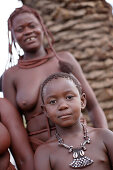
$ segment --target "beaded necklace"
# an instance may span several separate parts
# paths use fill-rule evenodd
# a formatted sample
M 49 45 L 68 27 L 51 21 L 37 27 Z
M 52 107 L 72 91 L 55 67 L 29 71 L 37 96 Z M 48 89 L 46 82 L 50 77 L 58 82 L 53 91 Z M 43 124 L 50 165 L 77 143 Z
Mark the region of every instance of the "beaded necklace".
M 89 138 L 88 133 L 86 127 L 85 128 L 84 124 L 81 124 L 83 128 L 83 134 L 84 142 L 80 144 L 80 147 L 75 148 L 72 146 L 70 146 L 64 143 L 64 141 L 56 131 L 56 137 L 58 141 L 58 145 L 62 146 L 70 151 L 68 152 L 71 153 L 72 151 L 73 157 L 73 162 L 69 164 L 69 166 L 76 169 L 79 168 L 83 168 L 88 166 L 92 164 L 94 161 L 89 158 L 90 157 L 85 156 L 84 150 L 85 151 L 87 150 L 85 145 L 88 144 L 90 144 L 90 136 Z

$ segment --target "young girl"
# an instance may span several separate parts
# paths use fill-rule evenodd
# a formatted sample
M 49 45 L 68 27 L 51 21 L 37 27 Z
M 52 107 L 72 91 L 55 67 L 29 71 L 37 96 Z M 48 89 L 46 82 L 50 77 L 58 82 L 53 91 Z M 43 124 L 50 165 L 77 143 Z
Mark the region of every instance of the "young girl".
M 65 51 L 58 52 L 56 53 L 53 47 L 49 37 L 48 30 L 46 29 L 42 19 L 35 9 L 30 8 L 26 6 L 22 6 L 21 8 L 17 8 L 10 16 L 8 22 L 8 28 L 12 38 L 12 43 L 9 44 L 10 53 L 12 54 L 12 46 L 13 42 L 16 48 L 17 43 L 24 51 L 24 55 L 19 57 L 18 64 L 12 67 L 5 72 L 3 76 L 3 82 L 2 86 L 4 95 L 19 111 L 20 115 L 24 114 L 27 124 L 27 130 L 29 137 L 29 139 L 32 145 L 34 151 L 37 147 L 37 146 L 43 143 L 50 138 L 49 133 L 50 129 L 48 129 L 48 124 L 40 106 L 42 101 L 40 95 L 40 86 L 43 81 L 47 77 L 51 74 L 57 72 L 65 71 L 72 72 L 80 81 L 87 96 L 87 108 L 90 116 L 95 127 L 102 127 L 107 128 L 107 122 L 104 114 L 98 103 L 96 98 L 84 75 L 80 66 L 76 59 L 69 52 Z M 44 42 L 44 34 L 48 40 L 48 48 L 45 47 Z M 51 123 L 51 130 L 53 133 L 53 126 Z
M 65 170 L 78 169 L 82 168 L 86 170 L 112 170 L 113 168 L 113 132 L 105 129 L 88 127 L 87 125 L 81 124 L 80 119 L 82 109 L 84 109 L 86 105 L 85 95 L 82 91 L 81 87 L 77 79 L 70 75 L 65 73 L 57 73 L 50 76 L 46 79 L 42 85 L 42 92 L 41 90 L 43 104 L 42 108 L 47 117 L 56 125 L 56 134 L 45 144 L 44 144 L 37 149 L 35 155 L 35 170 Z

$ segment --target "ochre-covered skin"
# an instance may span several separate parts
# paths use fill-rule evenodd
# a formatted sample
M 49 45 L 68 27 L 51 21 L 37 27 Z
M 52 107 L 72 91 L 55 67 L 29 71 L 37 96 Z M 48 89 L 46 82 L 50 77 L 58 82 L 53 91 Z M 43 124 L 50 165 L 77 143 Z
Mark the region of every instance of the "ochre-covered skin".
M 107 129 L 101 128 L 94 128 L 82 125 L 80 121 L 81 111 L 85 108 L 86 104 L 85 96 L 84 92 L 81 96 L 74 82 L 68 78 L 61 77 L 56 79 L 55 78 L 48 82 L 45 86 L 43 92 L 43 111 L 51 121 L 55 124 L 58 136 L 57 139 L 55 135 L 49 139 L 48 143 L 46 143 L 37 148 L 34 158 L 35 164 L 35 170 L 70 170 L 75 169 L 68 165 L 73 162 L 74 166 L 78 160 L 74 160 L 74 158 L 80 159 L 78 165 L 82 165 L 82 161 L 85 160 L 85 155 L 93 161 L 89 166 L 86 162 L 82 168 L 78 167 L 76 170 L 82 169 L 87 170 L 113 170 L 113 132 Z M 59 135 L 64 141 L 60 141 L 69 146 L 73 146 L 77 152 L 77 148 L 83 151 L 81 147 L 81 143 L 85 141 L 84 135 L 86 135 L 88 140 L 90 137 L 90 143 L 85 144 L 86 149 L 83 156 L 83 153 L 80 158 L 77 154 L 73 159 L 73 151 L 69 153 L 69 148 L 65 146 L 58 144 Z
M 44 46 L 43 38 L 44 36 L 44 31 L 40 22 L 34 13 L 25 11 L 26 12 L 15 14 L 14 18 L 10 18 L 11 24 L 12 22 L 11 28 L 13 39 L 17 41 L 17 42 L 24 51 L 24 55 L 22 59 L 23 60 L 45 59 L 49 55 L 53 55 L 49 60 L 38 66 L 31 65 L 31 68 L 26 67 L 22 68 L 19 67 L 19 63 L 6 71 L 3 76 L 3 90 L 4 96 L 19 110 L 20 114 L 24 114 L 27 122 L 27 131 L 30 136 L 30 140 L 35 141 L 32 143 L 37 143 L 35 147 L 44 142 L 48 139 L 50 135 L 46 116 L 42 112 L 41 106 L 42 104 L 40 96 L 40 86 L 44 79 L 48 77 L 50 74 L 61 71 L 60 67 L 59 62 L 60 61 L 66 62 L 72 66 L 72 72 L 79 80 L 83 86 L 83 90 L 85 91 L 87 98 L 87 108 L 92 121 L 95 127 L 103 127 L 107 128 L 107 124 L 105 116 L 97 101 L 95 96 L 84 75 L 79 64 L 75 58 L 70 53 L 65 51 L 57 52 L 58 59 L 51 49 L 48 53 Z M 23 12 L 25 7 L 23 6 Z M 49 125 L 52 127 L 54 125 Z
M 1 123 L 0 124 L 0 170 L 5 169 L 7 169 L 9 164 L 10 159 L 8 151 L 8 149 L 10 145 L 10 136 L 8 131 L 6 127 Z

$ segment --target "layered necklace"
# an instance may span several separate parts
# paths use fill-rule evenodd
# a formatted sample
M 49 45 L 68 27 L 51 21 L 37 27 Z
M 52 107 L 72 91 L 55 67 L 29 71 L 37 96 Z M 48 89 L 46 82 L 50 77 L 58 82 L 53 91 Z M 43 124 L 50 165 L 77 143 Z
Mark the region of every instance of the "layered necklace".
M 86 148 L 86 144 L 90 144 L 90 136 L 89 138 L 87 130 L 84 124 L 81 124 L 83 128 L 83 134 L 84 142 L 80 144 L 80 146 L 76 148 L 75 148 L 72 146 L 70 146 L 64 143 L 64 141 L 56 131 L 56 137 L 58 141 L 58 145 L 62 146 L 70 151 L 68 152 L 71 153 L 72 151 L 73 161 L 73 162 L 69 164 L 69 166 L 76 169 L 79 168 L 83 168 L 88 166 L 92 164 L 94 161 L 89 158 L 90 157 L 85 156 L 85 152 L 83 152 L 87 150 Z
M 18 67 L 22 69 L 28 69 L 32 68 L 37 67 L 45 63 L 54 56 L 51 50 L 50 49 L 46 49 L 47 53 L 47 55 L 42 58 L 41 59 L 37 57 L 37 58 L 30 59 L 26 60 L 23 59 L 23 55 L 22 57 L 21 55 L 18 61 Z

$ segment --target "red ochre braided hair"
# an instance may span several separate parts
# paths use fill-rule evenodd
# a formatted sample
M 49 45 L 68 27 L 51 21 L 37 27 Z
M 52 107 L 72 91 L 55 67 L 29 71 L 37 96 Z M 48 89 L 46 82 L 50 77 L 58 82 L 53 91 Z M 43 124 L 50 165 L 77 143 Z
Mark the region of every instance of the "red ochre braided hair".
M 10 16 L 8 20 L 8 37 L 9 47 L 10 61 L 11 64 L 12 60 L 12 54 L 13 56 L 12 48 L 13 43 L 16 50 L 17 50 L 15 43 L 15 41 L 13 35 L 13 28 L 12 30 L 13 25 L 12 27 L 13 20 L 17 15 L 21 13 L 25 13 L 25 12 L 34 14 L 34 15 L 38 20 L 40 23 L 45 34 L 46 38 L 48 42 L 48 44 L 50 48 L 53 52 L 55 56 L 59 62 L 60 69 L 62 72 L 66 72 L 68 73 L 72 72 L 72 65 L 71 65 L 68 63 L 60 60 L 58 55 L 55 50 L 53 46 L 53 38 L 52 36 L 46 27 L 43 22 L 43 20 L 37 11 L 37 10 L 32 8 L 25 5 L 21 6 L 23 7 L 17 8 L 16 8 L 12 14 Z M 12 36 L 9 36 L 10 35 Z

